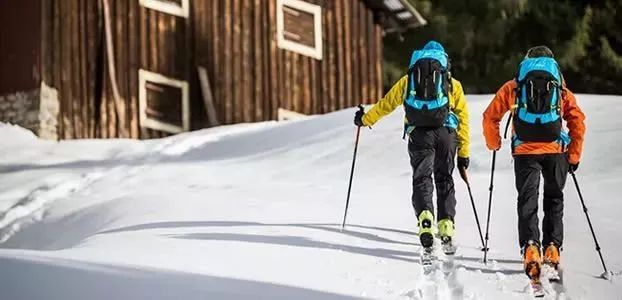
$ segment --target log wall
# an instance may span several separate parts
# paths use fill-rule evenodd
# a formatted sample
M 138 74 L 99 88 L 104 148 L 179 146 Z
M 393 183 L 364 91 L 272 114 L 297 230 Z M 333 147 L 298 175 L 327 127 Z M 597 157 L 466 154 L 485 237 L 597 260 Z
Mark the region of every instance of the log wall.
M 138 69 L 144 69 L 189 82 L 192 129 L 207 127 L 205 106 L 202 101 L 196 66 L 206 67 L 219 122 L 223 124 L 272 120 L 277 118 L 277 109 L 282 108 L 306 114 L 320 114 L 377 100 L 382 94 L 382 26 L 374 21 L 374 13 L 362 0 L 306 0 L 322 7 L 323 60 L 319 60 L 279 48 L 276 37 L 276 0 L 190 0 L 190 17 L 183 18 L 141 6 L 138 0 L 109 0 L 117 82 L 121 100 L 115 103 L 108 72 L 107 43 L 105 39 L 103 8 L 103 0 L 66 0 L 60 1 L 42 0 L 42 79 L 60 92 L 59 138 L 110 138 L 114 137 L 147 138 L 165 136 L 163 132 L 142 128 L 139 123 L 138 90 Z

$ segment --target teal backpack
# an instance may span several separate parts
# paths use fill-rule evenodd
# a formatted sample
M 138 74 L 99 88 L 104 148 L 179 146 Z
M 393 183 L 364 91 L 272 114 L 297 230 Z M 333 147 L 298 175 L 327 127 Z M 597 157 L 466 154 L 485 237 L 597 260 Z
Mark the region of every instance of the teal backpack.
M 444 51 L 435 49 L 414 50 L 409 64 L 407 89 L 404 102 L 404 107 L 408 124 L 417 127 L 434 128 L 443 127 L 449 113 L 449 103 L 450 77 L 448 67 L 448 59 L 447 55 Z
M 562 98 L 563 80 L 559 67 L 555 59 L 547 57 L 538 57 L 536 58 L 526 58 L 521 62 L 516 79 L 517 84 L 516 93 L 516 108 L 514 112 L 513 122 L 515 134 L 515 139 L 521 142 L 551 142 L 559 140 L 562 133 L 561 102 Z

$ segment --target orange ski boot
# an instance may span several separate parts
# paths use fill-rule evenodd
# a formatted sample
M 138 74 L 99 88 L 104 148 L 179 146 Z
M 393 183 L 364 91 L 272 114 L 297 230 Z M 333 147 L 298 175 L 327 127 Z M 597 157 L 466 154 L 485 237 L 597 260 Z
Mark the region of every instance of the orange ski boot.
M 524 269 L 528 277 L 533 281 L 539 282 L 541 267 L 541 257 L 540 248 L 538 244 L 533 241 L 529 241 L 524 247 L 523 251 Z
M 556 244 L 552 243 L 545 247 L 544 253 L 544 257 L 543 262 L 548 265 L 554 268 L 556 270 L 560 262 L 560 253 L 559 248 Z
M 560 272 L 558 268 L 560 261 L 560 249 L 555 243 L 551 243 L 545 247 L 544 252 L 544 256 L 543 261 L 545 266 L 547 267 L 545 271 L 545 276 L 552 282 L 561 282 L 561 276 Z

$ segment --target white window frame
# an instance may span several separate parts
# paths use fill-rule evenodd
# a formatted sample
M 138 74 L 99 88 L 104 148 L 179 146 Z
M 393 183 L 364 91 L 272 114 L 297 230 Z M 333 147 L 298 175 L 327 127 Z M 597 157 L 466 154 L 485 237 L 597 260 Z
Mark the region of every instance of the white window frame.
M 175 134 L 190 130 L 190 119 L 189 115 L 190 110 L 189 103 L 189 87 L 186 81 L 176 79 L 164 76 L 164 75 L 148 71 L 143 69 L 139 69 L 139 107 L 140 127 L 149 128 Z M 182 127 L 179 126 L 149 118 L 146 113 L 147 103 L 147 96 L 146 83 L 151 82 L 181 89 L 182 93 Z
M 322 10 L 321 6 L 298 0 L 277 0 L 277 43 L 278 47 L 284 49 L 299 53 L 303 55 L 309 56 L 322 61 L 323 52 L 322 37 Z M 315 47 L 311 47 L 285 39 L 284 34 L 284 18 L 283 7 L 284 5 L 312 14 L 314 18 Z
M 181 0 L 181 6 L 175 4 L 169 1 L 163 0 L 140 0 L 139 2 L 141 6 L 152 9 L 169 14 L 185 18 L 188 18 L 189 14 L 189 0 Z

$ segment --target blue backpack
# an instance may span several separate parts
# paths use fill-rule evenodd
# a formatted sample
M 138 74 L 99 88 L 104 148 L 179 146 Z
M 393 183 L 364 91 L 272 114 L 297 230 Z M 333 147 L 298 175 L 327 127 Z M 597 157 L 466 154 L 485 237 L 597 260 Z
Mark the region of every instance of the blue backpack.
M 561 105 L 563 83 L 562 85 L 562 76 L 558 65 L 555 59 L 546 57 L 539 57 L 535 58 L 526 58 L 521 62 L 516 80 L 517 84 L 516 94 L 517 96 L 513 122 L 515 134 L 515 139 L 521 142 L 551 142 L 559 140 L 562 132 Z
M 448 91 L 450 88 L 450 78 L 448 68 L 448 60 L 447 55 L 444 51 L 438 50 L 418 50 L 413 52 L 409 66 L 408 76 L 407 92 L 405 96 L 404 105 L 408 125 L 412 125 L 416 127 L 437 128 L 443 126 L 449 113 L 449 108 Z

